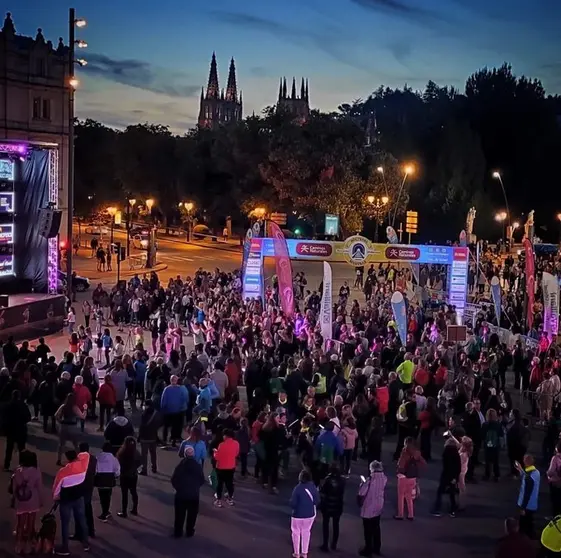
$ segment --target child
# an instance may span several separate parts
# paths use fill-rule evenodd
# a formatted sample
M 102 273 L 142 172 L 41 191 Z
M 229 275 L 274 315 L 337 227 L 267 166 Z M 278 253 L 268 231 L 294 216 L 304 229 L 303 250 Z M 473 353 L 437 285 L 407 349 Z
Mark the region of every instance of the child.
M 144 343 L 143 328 L 139 325 L 138 325 L 134 328 L 135 342 L 135 346 L 139 345 L 140 344 L 144 345 Z
M 236 439 L 239 445 L 240 451 L 239 455 L 241 468 L 241 476 L 244 480 L 247 475 L 247 459 L 250 449 L 250 440 L 251 436 L 248 422 L 247 418 L 243 417 L 240 422 L 240 427 L 236 434 Z
M 72 354 L 77 355 L 79 350 L 79 338 L 77 332 L 72 332 L 69 338 L 69 350 Z

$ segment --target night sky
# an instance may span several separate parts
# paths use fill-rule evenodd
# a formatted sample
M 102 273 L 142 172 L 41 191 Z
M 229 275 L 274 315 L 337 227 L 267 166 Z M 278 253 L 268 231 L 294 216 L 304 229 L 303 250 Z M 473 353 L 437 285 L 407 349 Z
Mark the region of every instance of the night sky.
M 83 54 L 90 64 L 77 72 L 82 83 L 76 100 L 79 117 L 90 117 L 116 127 L 144 121 L 168 124 L 175 132 L 183 132 L 196 122 L 201 85 L 206 85 L 210 56 L 216 50 L 221 88 L 226 85 L 229 60 L 234 55 L 238 71 L 238 87 L 243 90 L 245 116 L 276 102 L 279 76 L 309 77 L 311 106 L 326 111 L 335 110 L 340 103 L 366 97 L 380 85 L 409 86 L 421 90 L 429 79 L 463 89 L 466 77 L 483 66 L 497 66 L 508 60 L 516 73 L 540 78 L 549 93 L 561 93 L 561 0 L 338 0 L 157 0 L 75 0 L 76 14 L 88 20 L 88 26 L 77 34 L 89 43 Z M 18 34 L 35 35 L 38 26 L 55 45 L 60 35 L 66 38 L 68 1 L 61 0 L 0 0 L 1 12 L 11 11 Z

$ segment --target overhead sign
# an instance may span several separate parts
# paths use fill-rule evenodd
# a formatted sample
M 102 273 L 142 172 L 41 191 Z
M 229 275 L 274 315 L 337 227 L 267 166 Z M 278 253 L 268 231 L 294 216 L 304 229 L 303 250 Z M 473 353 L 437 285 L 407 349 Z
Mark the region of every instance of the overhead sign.
M 339 229 L 339 215 L 327 214 L 325 216 L 325 227 L 324 234 L 327 236 L 337 236 Z
M 286 213 L 282 213 L 274 212 L 276 213 L 271 213 L 270 218 L 270 220 L 281 226 L 286 225 L 287 221 L 287 215 Z

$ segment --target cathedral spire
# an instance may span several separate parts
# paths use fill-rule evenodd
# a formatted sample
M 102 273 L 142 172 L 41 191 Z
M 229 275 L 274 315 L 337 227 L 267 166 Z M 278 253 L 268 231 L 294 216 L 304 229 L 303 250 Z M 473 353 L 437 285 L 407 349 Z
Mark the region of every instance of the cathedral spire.
M 237 102 L 237 92 L 236 71 L 234 58 L 232 57 L 230 64 L 227 86 L 225 100 L 232 102 Z
M 283 97 L 282 96 L 282 76 L 280 79 L 279 88 L 278 101 L 281 101 Z
M 2 30 L 2 32 L 6 33 L 10 35 L 15 35 L 16 30 L 12 19 L 11 14 L 10 12 L 7 12 L 4 22 Z
M 291 97 L 292 99 L 296 99 L 296 82 L 294 77 L 293 76 L 292 88 Z
M 210 68 L 208 84 L 206 98 L 212 98 L 219 99 L 219 87 L 217 66 L 215 52 L 213 52 Z
M 287 87 L 286 76 L 283 81 L 282 96 L 283 99 L 286 99 L 287 97 Z
M 300 97 L 303 101 L 305 98 L 305 84 L 303 76 L 301 82 L 301 88 Z
M 306 101 L 309 101 L 309 94 L 308 83 L 308 79 L 306 79 L 305 88 L 305 97 Z

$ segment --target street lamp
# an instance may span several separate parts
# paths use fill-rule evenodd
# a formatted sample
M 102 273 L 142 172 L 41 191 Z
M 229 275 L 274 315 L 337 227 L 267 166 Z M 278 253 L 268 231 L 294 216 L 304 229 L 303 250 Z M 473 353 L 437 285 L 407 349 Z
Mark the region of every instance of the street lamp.
M 75 47 L 82 48 L 88 47 L 86 42 L 81 40 L 76 40 L 75 35 L 75 31 L 76 27 L 81 28 L 85 27 L 87 22 L 82 18 L 76 18 L 75 9 L 70 7 L 68 24 L 69 32 L 68 67 L 68 165 L 67 192 L 67 243 L 70 249 L 67 249 L 67 282 L 68 296 L 71 297 L 73 268 L 72 253 L 73 219 L 74 207 L 74 118 L 75 114 L 74 103 L 75 90 L 79 84 L 78 80 L 74 77 L 74 67 L 77 62 L 82 66 L 84 61 L 80 64 L 75 58 Z
M 400 197 L 406 182 L 409 175 L 413 175 L 415 171 L 415 167 L 411 164 L 406 164 L 403 168 L 404 175 L 396 200 L 394 213 L 393 218 L 390 223 L 393 228 L 397 214 L 399 205 Z
M 367 198 L 368 203 L 371 205 L 373 211 L 375 223 L 375 227 L 374 242 L 378 242 L 379 230 L 379 226 L 382 221 L 382 216 L 385 212 L 384 208 L 388 205 L 389 200 L 389 196 L 384 196 L 377 198 L 370 194 Z
M 495 220 L 501 224 L 501 236 L 503 236 L 504 232 L 503 228 L 502 227 L 507 218 L 507 213 L 508 212 L 502 211 L 495 214 Z
M 127 238 L 126 253 L 128 258 L 130 255 L 130 233 L 132 225 L 132 217 L 131 213 L 137 200 L 133 198 L 128 198 L 127 201 L 127 223 L 126 221 Z
M 106 212 L 110 215 L 111 219 L 110 240 L 111 245 L 110 249 L 112 249 L 112 245 L 114 240 L 114 228 L 115 216 L 118 210 L 116 206 L 111 206 L 106 209 Z
M 492 177 L 496 180 L 498 180 L 500 184 L 502 189 L 505 202 L 506 210 L 506 216 L 508 219 L 508 223 L 510 227 L 510 213 L 507 196 L 503 180 L 500 172 L 499 171 L 495 171 L 492 173 Z
M 151 198 L 150 198 L 145 201 L 145 204 L 147 208 L 150 215 L 151 215 L 152 209 L 153 205 L 154 207 L 155 200 Z
M 152 268 L 155 264 L 155 232 L 156 228 L 154 222 L 150 228 L 150 231 L 148 244 L 147 249 L 146 268 Z M 152 209 L 155 203 L 155 199 L 150 198 L 144 201 L 150 215 L 152 215 Z

